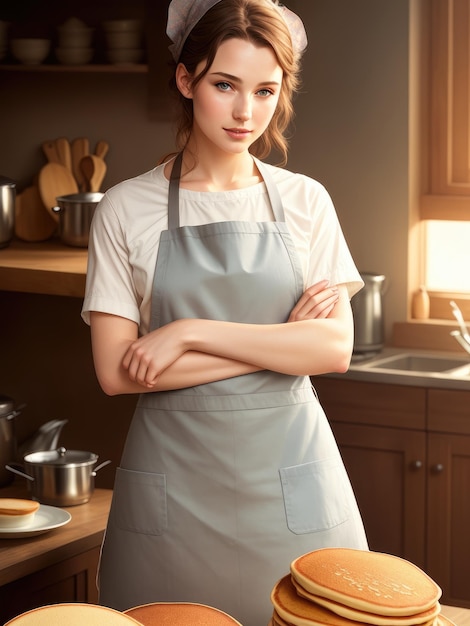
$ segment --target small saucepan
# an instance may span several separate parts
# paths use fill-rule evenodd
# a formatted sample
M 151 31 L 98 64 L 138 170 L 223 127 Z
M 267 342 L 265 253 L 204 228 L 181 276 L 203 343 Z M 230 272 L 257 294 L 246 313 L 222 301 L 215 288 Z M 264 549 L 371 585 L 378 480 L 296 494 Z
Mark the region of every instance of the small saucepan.
M 52 207 L 52 211 L 59 214 L 59 235 L 63 243 L 70 246 L 79 247 L 87 247 L 88 245 L 90 227 L 96 206 L 102 198 L 104 194 L 100 192 L 86 192 L 61 196 L 56 198 L 58 206 Z
M 27 479 L 33 500 L 53 506 L 71 506 L 85 503 L 91 498 L 94 488 L 94 478 L 98 470 L 109 464 L 110 459 L 95 467 L 94 466 L 98 459 L 96 454 L 84 451 L 70 450 L 61 447 L 56 450 L 42 451 L 29 454 L 24 457 L 24 472 L 22 465 L 12 464 L 5 466 L 8 470 Z

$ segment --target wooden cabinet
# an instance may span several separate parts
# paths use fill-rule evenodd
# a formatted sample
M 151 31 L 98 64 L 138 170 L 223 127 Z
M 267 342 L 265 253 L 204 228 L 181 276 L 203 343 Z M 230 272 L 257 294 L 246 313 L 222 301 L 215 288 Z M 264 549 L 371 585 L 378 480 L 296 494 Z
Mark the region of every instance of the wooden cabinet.
M 427 502 L 427 570 L 432 577 L 439 581 L 445 592 L 445 601 L 450 604 L 470 607 L 470 542 L 469 538 L 470 518 L 470 392 L 441 390 L 428 390 L 428 428 L 427 441 L 428 447 Z
M 470 392 L 422 388 L 319 377 L 313 383 L 332 426 L 354 489 L 363 518 L 371 549 L 398 555 L 422 567 L 443 589 L 443 602 L 470 608 L 470 543 L 467 536 L 470 523 L 470 500 L 467 496 L 470 484 Z
M 332 426 L 359 503 L 366 528 L 370 549 L 403 556 L 421 567 L 425 567 L 425 536 L 422 530 L 425 523 L 425 485 L 424 462 L 426 452 L 425 437 L 424 433 L 399 429 L 358 425 L 334 422 Z M 413 525 L 408 522 L 415 519 Z
M 425 99 L 426 105 L 429 109 L 428 132 L 428 140 L 424 149 L 429 165 L 427 175 L 428 180 L 427 189 L 421 200 L 421 219 L 444 219 L 470 220 L 470 39 L 468 35 L 470 27 L 470 0 L 431 0 L 430 5 L 430 47 L 428 57 L 429 91 L 429 102 Z
M 2 538 L 0 544 L 0 625 L 15 616 L 38 606 L 66 602 L 80 602 L 97 603 L 98 599 L 96 576 L 99 559 L 100 547 L 108 517 L 112 494 L 110 490 L 96 489 L 89 502 L 81 505 L 66 508 L 72 517 L 69 523 L 61 527 L 36 536 L 20 538 Z M 14 484 L 0 489 L 0 497 L 29 497 L 25 487 Z
M 56 563 L 16 581 L 0 587 L 0 617 L 7 619 L 11 618 L 24 612 L 43 605 L 69 602 L 98 603 L 98 597 L 96 582 L 96 575 L 99 556 L 99 547 L 75 556 L 62 562 Z

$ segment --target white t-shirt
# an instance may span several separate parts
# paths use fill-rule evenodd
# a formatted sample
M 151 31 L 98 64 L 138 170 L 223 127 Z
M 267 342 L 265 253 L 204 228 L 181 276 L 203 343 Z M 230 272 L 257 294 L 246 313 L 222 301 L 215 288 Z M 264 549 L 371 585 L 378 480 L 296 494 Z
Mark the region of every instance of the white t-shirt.
M 146 173 L 120 183 L 107 191 L 95 211 L 89 239 L 86 291 L 82 312 L 83 319 L 89 324 L 89 311 L 105 312 L 133 320 L 138 324 L 140 334 L 148 333 L 153 279 L 161 231 L 167 229 L 168 195 L 169 182 L 164 175 L 164 164 Z M 304 175 L 267 165 L 282 199 L 286 221 L 301 262 L 305 288 L 325 278 L 332 284 L 347 284 L 350 298 L 364 285 L 346 244 L 330 195 L 320 183 Z M 274 220 L 265 184 L 262 182 L 246 188 L 228 191 L 200 192 L 180 188 L 180 225 L 192 225 L 225 221 L 240 221 L 263 222 Z

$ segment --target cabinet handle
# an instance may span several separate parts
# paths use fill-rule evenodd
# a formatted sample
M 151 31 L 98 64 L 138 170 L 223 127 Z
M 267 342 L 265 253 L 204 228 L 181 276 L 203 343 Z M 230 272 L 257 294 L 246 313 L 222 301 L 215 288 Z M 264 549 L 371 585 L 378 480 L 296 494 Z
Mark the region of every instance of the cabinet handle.
M 416 460 L 412 462 L 411 461 L 410 468 L 414 470 L 418 470 L 422 468 L 423 464 L 420 460 Z
M 431 470 L 434 474 L 438 474 L 443 472 L 444 470 L 444 465 L 439 463 L 432 466 L 431 465 Z

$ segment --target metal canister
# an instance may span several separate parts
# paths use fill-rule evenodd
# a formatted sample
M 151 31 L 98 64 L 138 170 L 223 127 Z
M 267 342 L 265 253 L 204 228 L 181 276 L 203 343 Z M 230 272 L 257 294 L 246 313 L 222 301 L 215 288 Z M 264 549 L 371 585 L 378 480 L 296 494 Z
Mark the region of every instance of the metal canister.
M 4 176 L 0 176 L 0 248 L 8 247 L 14 235 L 15 227 L 15 210 L 16 188 L 16 183 L 12 180 Z
M 5 468 L 6 464 L 12 461 L 16 458 L 16 445 L 15 418 L 17 414 L 14 407 L 14 402 L 12 398 L 4 395 L 0 395 L 0 487 L 8 485 L 12 481 L 13 477 L 11 473 Z
M 353 312 L 355 337 L 354 342 L 354 353 L 372 355 L 381 351 L 384 345 L 385 339 L 385 328 L 384 319 L 383 298 L 385 291 L 385 276 L 381 274 L 367 273 L 360 273 L 365 284 L 364 288 L 360 291 L 352 298 L 351 303 Z

